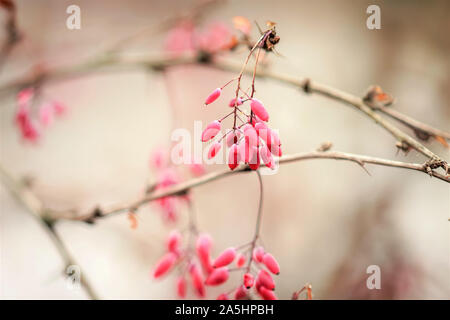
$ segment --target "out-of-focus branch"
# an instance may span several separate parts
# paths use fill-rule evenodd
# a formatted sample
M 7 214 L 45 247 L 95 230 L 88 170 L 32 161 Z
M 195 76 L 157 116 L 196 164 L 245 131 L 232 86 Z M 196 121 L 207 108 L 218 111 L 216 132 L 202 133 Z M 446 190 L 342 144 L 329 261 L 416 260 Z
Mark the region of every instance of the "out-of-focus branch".
M 64 271 L 69 265 L 78 265 L 67 249 L 64 243 L 55 229 L 54 220 L 46 218 L 46 209 L 38 197 L 24 184 L 16 180 L 0 165 L 0 177 L 2 182 L 15 198 L 25 207 L 27 212 L 35 218 L 52 241 L 63 260 L 65 265 Z M 90 299 L 96 300 L 99 298 L 89 283 L 84 276 L 80 276 L 80 283 L 83 288 Z
M 247 165 L 241 165 L 233 171 L 227 169 L 207 174 L 206 175 L 183 182 L 166 189 L 151 192 L 142 198 L 127 204 L 122 204 L 105 209 L 96 208 L 93 212 L 83 215 L 74 217 L 73 214 L 68 215 L 63 213 L 54 213 L 51 219 L 67 219 L 94 223 L 97 219 L 121 213 L 134 212 L 144 205 L 150 202 L 164 197 L 182 195 L 186 193 L 191 189 L 231 175 L 247 172 L 251 172 Z M 427 166 L 423 164 L 400 162 L 379 158 L 348 153 L 335 151 L 315 151 L 313 152 L 301 153 L 283 156 L 279 159 L 279 163 L 283 164 L 311 159 L 329 159 L 350 161 L 357 164 L 366 170 L 365 164 L 369 164 L 406 169 L 423 172 L 450 184 L 450 177 L 431 170 L 427 170 Z
M 59 81 L 95 72 L 110 71 L 121 71 L 133 69 L 145 68 L 155 70 L 163 70 L 168 67 L 180 65 L 201 63 L 197 56 L 163 57 L 122 57 L 106 55 L 105 56 L 77 65 L 71 67 L 45 71 L 39 74 L 34 74 L 23 79 L 9 83 L 0 87 L 0 94 L 25 87 L 39 84 L 43 82 Z M 404 149 L 413 148 L 427 157 L 432 162 L 431 165 L 442 164 L 440 166 L 447 170 L 445 166 L 446 162 L 419 142 L 396 127 L 379 114 L 372 108 L 364 103 L 363 99 L 340 90 L 308 79 L 275 72 L 266 69 L 262 69 L 257 72 L 256 76 L 273 79 L 300 88 L 309 93 L 316 93 L 324 96 L 350 105 L 362 112 L 386 130 L 397 139 L 400 148 Z M 236 64 L 222 60 L 218 61 L 213 60 L 202 64 L 226 71 L 239 72 L 241 67 Z M 252 70 L 246 68 L 245 72 L 252 73 Z M 450 135 L 439 130 L 445 137 Z
M 421 122 L 408 116 L 403 114 L 396 110 L 390 107 L 381 106 L 377 106 L 374 110 L 378 110 L 383 113 L 396 120 L 412 129 L 419 138 L 426 141 L 428 140 L 430 136 L 435 138 L 439 140 L 438 137 L 442 137 L 441 143 L 446 144 L 445 140 L 450 140 L 450 133 L 437 129 L 427 124 Z
M 0 51 L 0 71 L 15 44 L 20 41 L 20 34 L 17 27 L 16 20 L 16 6 L 12 0 L 0 0 L 0 10 L 2 9 L 6 11 L 7 16 L 6 18 L 6 22 L 4 27 L 6 32 L 6 37 L 5 42 L 1 44 Z

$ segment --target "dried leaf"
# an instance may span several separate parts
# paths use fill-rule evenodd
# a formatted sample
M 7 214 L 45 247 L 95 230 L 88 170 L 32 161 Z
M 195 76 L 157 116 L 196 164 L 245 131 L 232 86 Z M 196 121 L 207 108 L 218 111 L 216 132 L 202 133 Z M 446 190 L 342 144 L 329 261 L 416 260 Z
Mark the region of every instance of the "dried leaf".
M 134 212 L 129 212 L 128 214 L 128 218 L 130 221 L 130 225 L 131 229 L 136 229 L 138 225 L 138 223 L 136 215 Z
M 267 27 L 271 28 L 276 25 L 276 22 L 275 22 L 268 20 L 266 23 Z
M 445 138 L 441 136 L 436 135 L 434 136 L 437 141 L 444 146 L 444 147 L 449 148 L 449 146 Z
M 249 35 L 251 30 L 251 25 L 250 21 L 246 18 L 242 16 L 236 16 L 233 18 L 233 22 L 234 28 L 240 31 L 246 35 Z

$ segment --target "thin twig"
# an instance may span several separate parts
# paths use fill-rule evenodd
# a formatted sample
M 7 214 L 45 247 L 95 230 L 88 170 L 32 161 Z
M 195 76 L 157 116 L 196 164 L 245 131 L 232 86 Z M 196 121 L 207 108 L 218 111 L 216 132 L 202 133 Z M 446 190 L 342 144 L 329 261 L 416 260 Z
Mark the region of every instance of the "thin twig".
M 257 175 L 259 184 L 259 192 L 260 190 L 257 215 L 256 224 L 254 234 L 249 251 L 250 252 L 249 256 L 249 260 L 246 269 L 247 274 L 249 272 L 252 265 L 253 257 L 253 252 L 260 234 L 260 229 L 262 218 L 263 193 L 264 191 L 262 179 L 261 175 L 259 171 L 260 170 L 256 170 Z
M 44 206 L 42 203 L 30 189 L 14 179 L 1 165 L 0 168 L 0 177 L 2 182 L 15 198 L 27 209 L 26 212 L 30 214 L 40 225 L 50 238 L 64 262 L 65 266 L 64 270 L 66 270 L 69 265 L 78 265 L 67 249 L 64 243 L 55 229 L 54 220 L 46 216 L 46 211 Z M 80 276 L 80 283 L 83 288 L 90 299 L 97 300 L 98 296 L 84 276 Z
M 92 223 L 97 219 L 129 211 L 131 207 L 136 209 L 152 201 L 169 196 L 183 195 L 191 189 L 228 176 L 251 171 L 247 165 L 241 165 L 233 171 L 226 169 L 204 175 L 200 177 L 191 179 L 163 190 L 158 190 L 150 193 L 138 200 L 127 204 L 122 204 L 106 209 L 101 210 L 97 208 L 94 212 L 74 217 L 72 213 L 68 214 L 61 212 L 52 214 L 52 219 L 64 219 L 82 221 Z M 350 161 L 362 166 L 369 164 L 399 168 L 422 172 L 439 179 L 450 184 L 450 177 L 432 170 L 428 171 L 425 164 L 411 163 L 402 162 L 367 156 L 335 151 L 327 152 L 313 151 L 315 152 L 300 153 L 291 155 L 285 155 L 279 159 L 279 163 L 283 164 L 311 159 L 330 159 Z
M 122 71 L 145 68 L 156 70 L 163 70 L 168 67 L 189 64 L 195 64 L 199 63 L 197 55 L 188 55 L 187 56 L 173 57 L 166 58 L 162 57 L 138 57 L 130 58 L 105 56 L 100 58 L 67 68 L 63 68 L 51 70 L 9 83 L 0 87 L 0 94 L 17 90 L 24 87 L 36 85 L 37 83 L 59 81 L 73 78 L 79 76 L 101 71 Z M 268 78 L 298 87 L 310 93 L 316 93 L 335 100 L 351 105 L 365 114 L 390 133 L 403 145 L 405 144 L 415 149 L 431 160 L 437 160 L 446 162 L 419 142 L 393 125 L 380 115 L 372 108 L 365 104 L 361 98 L 337 89 L 312 81 L 307 78 L 300 78 L 285 74 L 275 72 L 268 70 L 259 70 L 255 76 Z M 202 64 L 222 70 L 235 72 L 242 71 L 242 67 L 233 63 L 222 60 Z M 247 68 L 243 71 L 249 74 L 253 74 L 253 70 Z M 444 132 L 444 136 L 450 135 Z

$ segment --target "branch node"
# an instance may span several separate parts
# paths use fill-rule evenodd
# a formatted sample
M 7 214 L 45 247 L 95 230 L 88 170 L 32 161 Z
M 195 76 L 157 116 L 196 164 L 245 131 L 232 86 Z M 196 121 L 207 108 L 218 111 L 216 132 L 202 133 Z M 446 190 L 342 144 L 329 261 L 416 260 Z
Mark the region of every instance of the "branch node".
M 324 152 L 329 151 L 332 147 L 333 146 L 332 142 L 326 141 L 328 142 L 324 142 L 315 150 L 319 152 Z
M 302 85 L 301 86 L 301 87 L 305 93 L 312 93 L 311 86 L 311 81 L 308 77 L 307 79 L 305 79 Z

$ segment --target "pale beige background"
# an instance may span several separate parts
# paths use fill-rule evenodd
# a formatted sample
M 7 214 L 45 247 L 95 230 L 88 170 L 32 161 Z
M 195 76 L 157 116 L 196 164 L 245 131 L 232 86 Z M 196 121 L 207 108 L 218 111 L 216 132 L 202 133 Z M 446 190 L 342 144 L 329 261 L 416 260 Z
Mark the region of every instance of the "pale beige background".
M 262 236 L 267 248 L 279 259 L 282 271 L 277 280 L 277 295 L 288 299 L 292 292 L 310 281 L 316 298 L 449 298 L 449 186 L 419 173 L 389 168 L 368 166 L 371 177 L 353 163 L 319 160 L 284 165 L 277 175 L 264 177 L 265 195 Z M 148 167 L 148 155 L 154 147 L 169 144 L 172 128 L 184 127 L 192 131 L 194 120 L 211 121 L 228 110 L 216 105 L 205 111 L 201 103 L 212 88 L 229 80 L 233 75 L 201 67 L 184 67 L 171 70 L 165 79 L 159 74 L 140 71 L 98 74 L 50 85 L 44 89 L 48 94 L 65 102 L 70 109 L 66 117 L 49 129 L 38 146 L 23 146 L 13 125 L 14 100 L 12 95 L 1 99 L 1 163 L 16 175 L 33 175 L 36 179 L 35 189 L 46 204 L 54 208 L 88 210 L 97 205 L 115 204 L 137 198 L 152 175 Z M 234 15 L 243 15 L 262 24 L 269 19 L 277 22 L 281 41 L 278 48 L 285 58 L 272 57 L 272 69 L 311 78 L 361 96 L 369 85 L 376 83 L 395 95 L 398 110 L 445 130 L 450 130 L 449 85 L 449 3 L 445 1 L 265 1 L 229 1 L 211 12 L 203 23 L 219 20 L 229 24 Z M 72 64 L 99 52 L 115 40 L 155 23 L 175 11 L 190 7 L 191 1 L 23 1 L 18 1 L 19 23 L 26 36 L 26 41 L 16 49 L 0 76 L 2 83 L 21 74 L 38 62 L 50 66 Z M 155 283 L 149 276 L 150 269 L 162 253 L 163 241 L 171 227 L 162 224 L 158 211 L 147 207 L 139 213 L 139 229 L 131 230 L 126 216 L 117 216 L 103 220 L 94 226 L 67 222 L 58 226 L 58 231 L 100 297 L 106 299 L 155 299 L 174 298 L 173 277 Z M 332 141 L 336 150 L 422 163 L 423 157 L 414 152 L 406 157 L 396 154 L 393 137 L 352 108 L 317 96 L 310 96 L 269 80 L 257 80 L 257 94 L 269 107 L 272 126 L 280 129 L 285 154 L 314 150 L 322 141 Z M 1 297 L 7 299 L 85 299 L 83 291 L 68 291 L 61 273 L 62 262 L 44 232 L 1 186 Z M 211 233 L 215 239 L 215 251 L 248 241 L 253 231 L 258 192 L 255 175 L 239 175 L 196 188 L 193 192 L 200 228 Z M 145 37 L 127 49 L 131 54 L 158 53 L 162 50 L 163 35 Z M 384 292 L 374 294 L 365 289 L 366 267 L 371 264 L 381 265 Z M 66 6 L 77 3 L 82 9 L 82 30 L 70 31 L 65 28 Z M 365 24 L 367 5 L 376 3 L 382 8 L 382 30 L 368 31 Z M 450 153 L 437 143 L 432 141 L 428 148 L 448 159 Z M 171 87 L 172 107 L 169 103 L 166 83 Z M 239 62 L 243 55 L 229 57 Z

